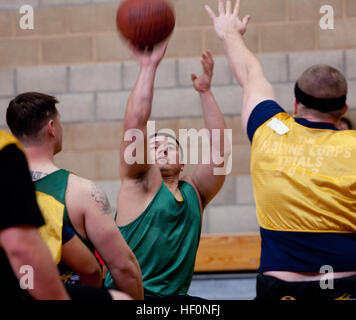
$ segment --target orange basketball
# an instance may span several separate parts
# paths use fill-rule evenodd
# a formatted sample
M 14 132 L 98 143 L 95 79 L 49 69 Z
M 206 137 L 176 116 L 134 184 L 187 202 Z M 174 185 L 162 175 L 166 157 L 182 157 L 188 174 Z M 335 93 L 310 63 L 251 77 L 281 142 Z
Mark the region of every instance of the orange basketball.
M 175 17 L 173 7 L 165 0 L 124 0 L 119 6 L 116 20 L 118 29 L 122 36 L 128 40 L 134 45 L 140 48 L 151 47 L 163 41 L 170 35 L 174 28 L 175 24 Z

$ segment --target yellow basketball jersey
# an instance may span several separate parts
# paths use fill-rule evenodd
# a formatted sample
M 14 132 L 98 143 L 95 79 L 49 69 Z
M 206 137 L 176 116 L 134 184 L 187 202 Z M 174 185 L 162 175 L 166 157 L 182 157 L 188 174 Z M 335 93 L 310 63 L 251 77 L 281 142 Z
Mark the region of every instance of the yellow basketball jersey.
M 12 135 L 4 131 L 0 130 L 0 150 L 1 150 L 7 146 L 11 144 L 15 144 L 19 149 L 23 151 L 22 147 L 19 141 Z
M 255 134 L 252 145 L 251 158 L 251 170 L 254 187 L 258 220 L 261 227 L 274 230 L 295 231 L 330 232 L 356 232 L 356 131 L 339 131 L 311 128 L 306 127 L 298 123 L 286 113 L 279 113 L 258 128 Z M 282 123 L 289 131 L 284 134 L 277 133 L 273 127 L 273 123 Z
M 51 196 L 41 192 L 36 191 L 36 196 L 38 204 L 43 215 L 46 223 L 45 225 L 39 228 L 42 237 L 46 243 L 49 248 L 53 258 L 57 265 L 61 259 L 62 237 L 63 217 L 64 209 L 64 205 Z
M 330 124 L 310 122 L 304 119 L 295 119 L 289 115 L 274 101 L 268 100 L 258 105 L 251 114 L 248 125 L 248 133 L 251 141 L 251 170 L 256 206 L 256 211 L 261 233 L 261 258 L 260 271 L 276 270 L 306 272 L 318 272 L 322 265 L 331 265 L 335 271 L 343 271 L 356 270 L 356 130 L 341 131 Z
M 52 197 L 45 194 L 37 191 L 36 194 L 36 198 L 40 209 L 46 223 L 46 224 L 39 228 L 40 233 L 43 239 L 49 248 L 53 258 L 57 264 L 60 262 L 61 255 L 62 237 L 63 215 L 64 210 L 64 206 L 60 202 L 56 200 Z M 23 151 L 23 149 L 19 141 L 12 135 L 4 131 L 0 131 L 0 150 L 11 144 L 15 144 L 19 149 Z

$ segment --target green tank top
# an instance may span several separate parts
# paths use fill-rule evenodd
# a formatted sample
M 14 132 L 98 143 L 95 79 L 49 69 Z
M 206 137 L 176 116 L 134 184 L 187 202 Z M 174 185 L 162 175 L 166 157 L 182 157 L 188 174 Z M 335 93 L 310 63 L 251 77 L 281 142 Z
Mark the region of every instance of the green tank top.
M 65 201 L 68 179 L 70 172 L 64 169 L 60 169 L 34 182 L 35 188 L 36 190 L 46 194 L 50 195 L 58 201 L 64 205 L 64 213 L 63 220 L 75 233 L 92 252 L 95 250 L 92 244 L 81 236 L 75 229 L 72 224 L 69 217 Z M 73 273 L 71 269 L 62 262 L 58 266 L 61 276 L 62 280 L 68 279 Z
M 199 201 L 195 190 L 192 185 L 183 181 L 179 181 L 179 188 L 184 200 L 178 202 L 163 182 L 155 196 L 143 213 L 129 224 L 119 228 L 124 238 L 136 256 L 141 268 L 145 293 L 147 295 L 161 296 L 182 295 L 187 294 L 194 270 L 195 261 L 201 233 L 201 217 Z M 110 273 L 108 271 L 105 281 L 105 286 L 111 288 L 115 286 Z
M 63 204 L 65 208 L 64 211 L 64 216 L 63 220 L 69 225 L 69 227 L 73 229 L 76 234 L 91 251 L 94 252 L 95 248 L 89 241 L 84 238 L 76 231 L 71 222 L 68 213 L 65 201 L 65 198 L 67 187 L 69 175 L 72 172 L 62 169 L 60 169 L 40 179 L 35 181 L 35 186 L 36 190 L 37 190 L 50 195 Z
M 35 181 L 34 182 L 36 190 L 52 196 L 58 201 L 64 205 L 66 212 L 65 197 L 67 187 L 68 179 L 70 172 L 66 171 L 67 170 L 60 169 L 42 178 Z

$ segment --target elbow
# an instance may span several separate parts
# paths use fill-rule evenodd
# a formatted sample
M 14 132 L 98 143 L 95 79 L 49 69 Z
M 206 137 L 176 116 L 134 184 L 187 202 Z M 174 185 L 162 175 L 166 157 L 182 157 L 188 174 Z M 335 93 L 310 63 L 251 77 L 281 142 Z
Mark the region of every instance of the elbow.
M 38 231 L 34 229 L 24 231 L 15 229 L 12 233 L 10 240 L 3 244 L 3 247 L 6 253 L 10 260 L 15 259 L 24 261 L 31 260 L 31 257 L 36 256 L 36 251 L 37 253 L 39 247 L 42 243 L 42 239 Z
M 125 131 L 131 129 L 137 129 L 141 130 L 145 124 L 145 119 L 139 114 L 132 113 L 125 118 L 124 125 Z
M 17 247 L 12 246 L 12 247 L 4 249 L 9 260 L 12 261 L 19 261 L 24 264 L 28 264 L 32 255 L 34 252 L 33 248 L 34 247 L 29 244 L 21 245 Z
M 136 279 L 141 278 L 141 272 L 137 262 L 136 258 L 133 253 L 130 253 L 126 259 L 119 264 L 118 269 L 118 270 L 122 276 L 123 275 L 128 278 L 132 279 Z
M 86 272 L 78 272 L 78 275 L 80 279 L 81 283 L 91 286 L 95 287 L 100 288 L 102 284 L 102 271 L 99 265 L 96 266 L 98 267 L 94 267 L 84 271 Z
M 142 276 L 140 268 L 135 256 L 131 254 L 125 259 L 121 259 L 120 263 L 114 267 L 109 269 L 111 273 L 116 285 L 118 289 L 130 295 L 135 299 L 142 300 L 144 296 L 143 293 L 143 287 Z

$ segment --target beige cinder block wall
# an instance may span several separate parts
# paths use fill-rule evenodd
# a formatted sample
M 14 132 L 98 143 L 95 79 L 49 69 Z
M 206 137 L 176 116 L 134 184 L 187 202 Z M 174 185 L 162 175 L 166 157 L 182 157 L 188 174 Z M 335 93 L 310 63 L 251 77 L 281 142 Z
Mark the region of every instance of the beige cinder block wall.
M 119 1 L 102 0 L 0 0 L 0 126 L 6 129 L 5 113 L 9 100 L 15 95 L 25 91 L 34 90 L 56 95 L 61 102 L 59 107 L 64 125 L 64 151 L 55 158 L 58 164 L 83 176 L 97 181 L 107 192 L 114 207 L 120 183 L 118 167 L 120 141 L 125 104 L 138 72 L 138 68 L 115 30 L 115 14 Z M 166 57 L 158 69 L 152 118 L 156 120 L 156 128 L 201 128 L 203 124 L 198 96 L 191 87 L 190 72 L 201 72 L 199 58 L 203 50 L 210 49 L 216 60 L 213 90 L 217 100 L 226 117 L 227 124 L 233 131 L 233 169 L 220 193 L 207 209 L 203 229 L 205 233 L 258 231 L 249 168 L 249 143 L 241 128 L 240 117 L 242 92 L 233 78 L 226 61 L 220 41 L 216 37 L 209 19 L 203 8 L 204 3 L 217 8 L 217 0 L 171 0 L 176 12 L 176 27 L 170 41 Z M 337 67 L 348 77 L 350 89 L 349 100 L 351 108 L 349 115 L 356 124 L 356 0 L 241 0 L 241 14 L 250 14 L 252 19 L 245 38 L 249 48 L 259 56 L 263 64 L 268 78 L 274 85 L 279 103 L 290 112 L 292 107 L 292 92 L 294 81 L 305 68 L 316 63 L 327 63 Z M 19 26 L 19 8 L 26 3 L 34 8 L 35 30 L 22 30 Z M 319 25 L 320 7 L 325 4 L 332 5 L 336 21 L 334 30 L 322 30 Z

